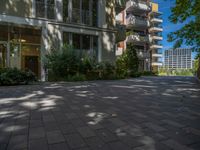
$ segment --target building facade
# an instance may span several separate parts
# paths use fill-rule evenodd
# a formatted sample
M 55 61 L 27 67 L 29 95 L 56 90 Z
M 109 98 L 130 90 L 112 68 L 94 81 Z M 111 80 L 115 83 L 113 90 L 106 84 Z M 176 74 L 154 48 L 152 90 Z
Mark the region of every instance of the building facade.
M 127 47 L 130 43 L 134 44 L 136 50 L 139 58 L 139 70 L 142 71 L 152 71 L 156 72 L 160 66 L 162 66 L 161 60 L 162 56 L 162 52 L 161 50 L 163 47 L 161 43 L 162 39 L 162 31 L 163 31 L 162 27 L 162 23 L 163 21 L 161 17 L 162 13 L 158 11 L 158 4 L 154 3 L 153 3 L 149 0 L 127 0 L 125 9 L 120 13 L 116 15 L 116 22 L 119 24 L 124 24 L 126 27 L 126 36 L 125 40 L 121 41 L 118 42 L 117 50 L 116 51 L 116 55 L 120 55 L 125 51 Z
M 95 58 L 99 61 L 115 61 L 116 37 L 116 30 L 115 15 L 116 5 L 121 9 L 120 3 L 115 4 L 115 0 L 18 0 L 14 1 L 10 0 L 1 0 L 0 11 L 0 67 L 16 67 L 23 70 L 28 69 L 32 70 L 41 80 L 45 80 L 45 69 L 43 61 L 45 55 L 53 49 L 58 49 L 64 44 L 68 44 L 73 45 L 74 49 L 78 50 Z
M 164 64 L 165 68 L 170 69 L 192 69 L 193 67 L 192 54 L 192 50 L 188 48 L 179 48 L 175 49 L 165 50 L 164 55 Z

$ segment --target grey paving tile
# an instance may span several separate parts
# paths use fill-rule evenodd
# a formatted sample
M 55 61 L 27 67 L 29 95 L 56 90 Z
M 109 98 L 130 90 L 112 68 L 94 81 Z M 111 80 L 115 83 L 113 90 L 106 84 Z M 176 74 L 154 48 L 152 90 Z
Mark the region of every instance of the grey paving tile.
M 66 143 L 57 143 L 59 144 L 55 144 L 49 145 L 49 150 L 69 150 L 69 148 Z
M 41 138 L 39 139 L 29 140 L 29 150 L 48 150 L 48 146 L 47 139 L 45 138 Z
M 46 134 L 48 142 L 48 144 L 52 144 L 65 142 L 65 138 L 64 137 L 60 131 L 50 131 L 52 132 L 47 132 Z
M 90 149 L 95 150 L 109 150 L 109 146 L 100 139 L 101 138 L 96 137 L 93 137 L 89 138 L 85 139 L 85 140 L 87 144 L 88 146 L 89 144 Z
M 72 133 L 74 134 L 68 134 L 64 135 L 67 142 L 71 149 L 72 147 L 72 149 L 79 148 L 87 146 L 86 145 L 82 137 L 78 134 L 76 133 Z
M 83 127 L 77 128 L 77 130 L 81 135 L 83 138 L 86 138 L 95 136 L 95 133 L 88 127 L 87 126 Z
M 43 127 L 39 127 L 35 128 L 30 128 L 29 133 L 29 139 L 31 140 L 35 139 L 44 138 L 45 136 L 45 131 Z
M 96 132 L 98 136 L 99 137 L 105 142 L 110 142 L 118 140 L 118 137 L 116 136 L 117 135 L 105 129 L 99 129 L 101 130 L 96 130 Z
M 170 148 L 174 150 L 192 150 L 192 149 L 175 141 L 171 139 L 161 142 Z
M 111 150 L 123 150 L 121 149 L 131 150 L 131 148 L 121 142 L 117 141 L 118 142 L 114 142 L 107 144 L 110 146 Z

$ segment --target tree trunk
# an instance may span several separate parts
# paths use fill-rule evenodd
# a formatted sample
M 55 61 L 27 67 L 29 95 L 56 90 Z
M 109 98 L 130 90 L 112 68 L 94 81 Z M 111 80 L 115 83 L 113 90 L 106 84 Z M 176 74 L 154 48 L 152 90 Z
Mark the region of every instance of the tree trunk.
M 197 76 L 200 80 L 200 58 L 198 58 L 198 68 L 197 72 Z

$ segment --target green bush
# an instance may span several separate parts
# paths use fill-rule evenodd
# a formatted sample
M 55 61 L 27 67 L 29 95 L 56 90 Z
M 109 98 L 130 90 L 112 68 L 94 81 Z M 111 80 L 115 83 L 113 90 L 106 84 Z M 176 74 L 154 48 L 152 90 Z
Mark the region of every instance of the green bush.
M 58 51 L 54 50 L 46 56 L 45 66 L 47 67 L 48 71 L 48 77 L 49 81 L 72 81 L 93 80 L 104 80 L 115 79 L 131 77 L 137 77 L 139 76 L 138 69 L 138 60 L 136 52 L 136 51 L 131 45 L 129 48 L 123 55 L 118 58 L 115 64 L 108 62 L 98 62 L 90 57 L 86 55 L 82 56 L 82 58 L 80 58 L 79 54 L 70 46 L 65 45 L 62 49 Z
M 127 59 L 127 53 L 123 53 L 122 55 L 117 58 L 116 63 L 116 76 L 119 78 L 126 78 L 128 76 L 128 72 Z
M 16 68 L 8 68 L 4 69 L 1 69 L 0 72 L 0 85 L 13 85 L 28 84 L 28 83 L 37 81 L 36 78 L 35 74 L 33 72 L 29 71 L 22 71 Z
M 140 75 L 145 76 L 157 76 L 157 73 L 155 73 L 151 71 L 145 71 L 140 73 L 142 74 Z

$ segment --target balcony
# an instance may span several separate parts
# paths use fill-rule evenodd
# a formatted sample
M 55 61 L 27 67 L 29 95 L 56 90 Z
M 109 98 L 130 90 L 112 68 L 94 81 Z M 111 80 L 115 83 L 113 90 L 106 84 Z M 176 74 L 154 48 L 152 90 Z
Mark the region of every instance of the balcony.
M 151 55 L 153 56 L 151 57 L 162 58 L 163 56 L 163 55 L 159 53 L 155 53 Z
M 153 23 L 163 23 L 163 20 L 160 18 L 152 18 L 151 21 Z
M 160 44 L 152 44 L 150 47 L 150 49 L 162 49 L 164 47 Z
M 163 37 L 159 35 L 151 35 L 150 38 L 152 42 L 153 40 L 156 41 L 162 41 L 163 39 Z
M 115 0 L 115 5 L 116 3 L 115 7 L 116 5 L 115 9 L 117 14 L 124 10 L 126 7 L 126 1 L 124 0 Z
M 146 36 L 142 36 L 138 34 L 134 34 L 133 32 L 133 35 L 128 35 L 127 38 L 127 43 L 136 43 L 140 45 L 141 44 L 142 45 L 149 42 L 149 38 Z
M 151 11 L 150 4 L 151 3 L 149 3 L 145 0 L 136 0 L 138 1 L 134 0 L 129 0 L 126 4 L 126 8 L 128 9 L 125 9 L 129 12 L 138 13 L 136 14 L 141 13 L 142 13 Z
M 152 66 L 162 66 L 164 64 L 162 62 L 158 61 L 156 62 L 152 62 Z
M 149 30 L 150 33 L 155 32 L 162 32 L 163 31 L 162 27 L 151 27 Z
M 149 23 L 146 18 L 139 17 L 131 15 L 129 15 L 126 20 L 127 28 L 131 28 L 134 27 L 134 28 L 143 30 L 148 28 L 150 24 Z

